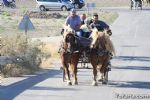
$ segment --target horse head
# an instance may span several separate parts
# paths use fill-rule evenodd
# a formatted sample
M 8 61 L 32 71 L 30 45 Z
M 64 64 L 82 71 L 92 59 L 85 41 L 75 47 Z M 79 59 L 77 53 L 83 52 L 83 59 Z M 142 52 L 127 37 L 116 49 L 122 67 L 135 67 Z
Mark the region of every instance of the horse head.
M 102 32 L 99 31 L 95 29 L 95 30 L 92 31 L 91 39 L 92 38 L 91 48 L 98 49 L 100 49 L 108 51 L 113 54 L 115 55 L 115 49 L 113 44 L 111 40 L 110 39 L 110 35 L 107 34 L 112 31 L 110 30 L 105 30 Z
M 92 39 L 91 48 L 97 49 L 95 48 L 100 49 L 105 49 L 105 41 L 106 43 L 105 38 L 105 33 L 100 31 L 99 32 L 96 28 L 94 29 L 93 30 L 91 36 Z
M 69 26 L 65 26 L 64 29 L 64 37 L 63 35 L 64 39 L 65 49 L 69 49 L 69 50 L 73 49 L 75 42 L 75 33 Z

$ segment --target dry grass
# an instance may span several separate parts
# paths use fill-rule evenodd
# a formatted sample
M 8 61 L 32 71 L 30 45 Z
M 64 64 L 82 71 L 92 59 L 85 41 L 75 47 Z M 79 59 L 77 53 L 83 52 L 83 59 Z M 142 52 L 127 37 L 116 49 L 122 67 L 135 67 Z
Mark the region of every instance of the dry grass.
M 96 7 L 115 7 L 124 6 L 128 6 L 130 1 L 128 0 L 85 0 L 89 3 L 95 3 L 96 5 Z
M 106 6 L 104 7 L 108 6 L 110 7 L 111 6 L 115 7 L 116 6 L 128 6 L 129 4 L 129 0 L 85 0 L 87 4 L 88 3 L 96 3 L 96 6 L 99 7 L 103 7 Z M 16 0 L 18 8 L 29 8 L 27 9 L 31 8 L 35 8 L 36 6 L 36 0 Z
M 42 68 L 49 68 L 51 64 L 52 65 L 53 64 L 55 60 L 59 58 L 59 57 L 58 53 L 59 47 L 58 41 L 60 41 L 59 39 L 57 42 L 55 42 L 45 43 L 45 44 L 42 50 L 43 50 L 44 53 L 52 55 L 50 56 L 52 57 L 42 59 L 41 69 Z
M 35 28 L 35 30 L 33 31 L 28 31 L 29 38 L 30 37 L 40 37 L 51 36 L 55 36 L 60 35 L 60 31 L 62 27 L 65 20 L 65 18 L 63 17 L 58 19 L 57 18 L 45 19 L 34 18 L 30 18 L 30 19 L 32 22 Z M 18 26 L 21 21 L 23 17 L 15 14 L 11 14 L 11 12 L 3 12 L 1 15 L 0 13 L 0 31 L 2 35 L 9 34 L 19 33 L 23 34 L 25 33 L 24 31 L 20 31 L 18 28 Z M 3 13 L 7 13 L 9 15 L 3 14 Z M 66 16 L 66 14 L 63 15 Z
M 44 52 L 51 54 L 52 57 L 58 57 L 58 52 L 59 46 L 56 45 L 58 44 L 53 44 L 55 43 L 51 44 L 53 43 L 47 43 L 46 45 L 45 43 L 44 50 L 43 48 Z
M 33 31 L 28 31 L 28 36 L 31 37 L 39 37 L 52 36 L 56 36 L 60 35 L 60 32 L 64 22 L 65 22 L 65 18 L 63 17 L 61 18 L 54 18 L 44 19 L 34 18 L 30 18 L 30 19 L 35 27 L 35 30 Z M 15 14 L 11 14 L 10 12 L 3 12 L 6 14 L 1 14 L 0 17 L 0 31 L 2 35 L 9 34 L 19 33 L 24 34 L 24 31 L 22 31 L 18 30 L 18 26 L 22 18 L 23 17 Z M 101 19 L 105 21 L 110 24 L 116 19 L 118 15 L 116 14 L 118 13 L 106 12 L 99 12 L 100 18 Z M 68 14 L 68 12 L 65 12 L 65 15 L 62 11 L 60 14 L 64 16 L 67 16 Z M 89 18 L 90 17 L 92 16 L 90 15 L 94 12 L 90 12 Z M 86 12 L 81 12 L 78 14 L 83 13 L 88 13 Z

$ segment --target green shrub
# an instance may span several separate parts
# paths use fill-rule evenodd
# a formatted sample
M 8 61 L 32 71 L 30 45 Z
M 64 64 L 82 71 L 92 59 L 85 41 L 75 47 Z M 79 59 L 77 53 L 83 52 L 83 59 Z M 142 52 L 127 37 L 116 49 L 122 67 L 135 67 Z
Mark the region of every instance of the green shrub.
M 8 12 L 5 11 L 1 14 L 4 16 L 10 16 L 12 15 Z

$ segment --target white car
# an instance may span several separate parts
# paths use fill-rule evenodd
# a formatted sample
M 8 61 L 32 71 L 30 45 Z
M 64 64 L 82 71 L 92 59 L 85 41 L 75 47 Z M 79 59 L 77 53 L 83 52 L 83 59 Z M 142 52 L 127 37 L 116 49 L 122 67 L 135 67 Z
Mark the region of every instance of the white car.
M 37 4 L 37 6 L 41 11 L 45 11 L 51 9 L 60 9 L 64 11 L 65 11 L 69 10 L 73 8 L 73 6 L 69 0 L 36 0 Z

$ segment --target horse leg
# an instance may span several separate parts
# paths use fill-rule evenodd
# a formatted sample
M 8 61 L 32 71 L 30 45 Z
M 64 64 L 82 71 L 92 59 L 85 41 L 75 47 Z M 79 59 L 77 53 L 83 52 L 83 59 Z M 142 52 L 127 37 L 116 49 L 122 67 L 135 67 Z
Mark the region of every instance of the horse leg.
M 136 10 L 138 6 L 138 2 L 135 1 L 135 8 Z
M 93 67 L 93 80 L 92 84 L 93 86 L 97 86 L 98 84 L 96 78 L 97 80 L 97 59 L 93 57 L 91 57 L 91 63 Z
M 133 5 L 133 8 L 135 8 L 136 4 L 135 0 L 131 0 Z
M 74 55 L 72 59 L 71 58 L 71 62 L 70 66 L 72 71 L 73 79 L 74 79 L 73 82 L 74 85 L 78 85 L 77 72 L 77 67 L 79 59 L 79 55 L 77 54 L 72 54 Z
M 97 80 L 100 82 L 102 82 L 104 77 L 104 74 L 99 71 L 100 73 L 100 78 Z
M 103 64 L 102 66 L 103 70 L 102 68 L 103 76 L 102 84 L 107 84 L 108 80 L 108 68 L 107 70 L 108 64 L 108 60 L 106 59 Z
M 69 66 L 67 62 L 67 56 L 64 54 L 63 53 L 61 57 L 64 71 L 64 79 L 66 79 L 67 85 L 72 85 L 71 80 L 70 82 L 70 77 Z
M 101 70 L 102 66 L 103 57 L 100 57 L 99 60 L 97 67 L 97 69 L 100 75 L 100 78 L 97 80 L 100 82 L 102 82 L 104 78 L 104 75 Z
M 103 73 L 101 73 L 101 78 L 97 81 L 102 82 L 103 85 L 105 83 L 104 79 L 105 81 L 104 77 L 105 79 L 105 74 Z
M 148 4 L 147 0 L 145 2 L 145 6 L 148 6 Z
M 67 64 L 64 68 L 65 73 L 65 77 L 67 84 L 68 85 L 72 85 L 70 78 L 69 66 Z
M 77 67 L 73 64 L 70 65 L 72 72 L 73 80 L 73 84 L 76 85 L 78 84 L 77 77 Z
M 103 73 L 101 72 L 102 64 L 98 64 L 97 69 L 100 75 L 100 78 L 97 80 L 100 82 L 102 82 L 104 77 Z
M 102 83 L 103 84 L 107 84 L 108 82 L 108 73 L 107 69 L 104 73 L 104 79 Z
M 97 82 L 97 70 L 95 65 L 93 68 L 93 75 L 94 75 L 92 84 L 93 86 L 97 86 L 98 85 Z

